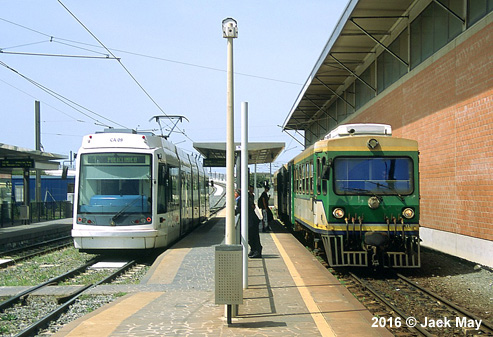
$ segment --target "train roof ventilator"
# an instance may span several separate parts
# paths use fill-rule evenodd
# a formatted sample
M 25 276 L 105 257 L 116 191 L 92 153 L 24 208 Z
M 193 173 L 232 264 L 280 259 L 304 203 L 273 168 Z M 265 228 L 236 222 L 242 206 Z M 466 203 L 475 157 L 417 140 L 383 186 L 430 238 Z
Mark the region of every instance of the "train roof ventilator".
M 385 124 L 373 124 L 369 123 L 367 124 L 346 124 L 338 126 L 324 137 L 325 140 L 336 138 L 358 135 L 375 135 L 392 136 L 392 126 Z

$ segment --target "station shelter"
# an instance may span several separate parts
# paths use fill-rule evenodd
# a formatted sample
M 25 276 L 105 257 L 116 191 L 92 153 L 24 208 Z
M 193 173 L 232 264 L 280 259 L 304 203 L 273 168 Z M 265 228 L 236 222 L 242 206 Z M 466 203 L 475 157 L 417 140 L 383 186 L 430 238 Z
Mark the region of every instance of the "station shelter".
M 493 267 L 493 207 L 493 96 L 493 0 L 350 0 L 283 123 L 283 130 L 296 137 L 302 137 L 306 147 L 321 139 L 338 125 L 352 123 L 382 123 L 391 125 L 395 136 L 418 140 L 420 154 L 421 234 L 423 245 Z
M 0 143 L 0 224 L 2 225 L 13 220 L 13 204 L 15 201 L 23 203 L 19 209 L 19 220 L 25 220 L 29 219 L 29 212 L 30 198 L 25 196 L 30 196 L 30 174 L 37 171 L 39 172 L 47 170 L 57 170 L 60 164 L 58 160 L 66 159 L 66 156 L 36 150 L 28 149 L 6 144 Z M 23 176 L 23 188 L 17 197 L 13 195 L 12 180 L 13 175 Z M 37 182 L 36 185 L 41 184 Z
M 254 181 L 255 195 L 258 195 L 257 190 L 257 182 L 256 178 L 257 168 L 256 164 L 272 164 L 284 149 L 286 144 L 282 142 L 248 142 L 248 165 L 254 165 Z M 201 143 L 195 142 L 193 145 L 196 150 L 204 157 L 203 164 L 204 167 L 226 167 L 226 142 L 208 142 Z M 240 147 L 241 143 L 235 143 L 235 156 L 236 178 L 237 176 L 236 186 L 241 186 L 239 179 L 240 176 L 239 171 Z M 272 181 L 272 173 L 270 169 L 270 178 L 269 185 Z

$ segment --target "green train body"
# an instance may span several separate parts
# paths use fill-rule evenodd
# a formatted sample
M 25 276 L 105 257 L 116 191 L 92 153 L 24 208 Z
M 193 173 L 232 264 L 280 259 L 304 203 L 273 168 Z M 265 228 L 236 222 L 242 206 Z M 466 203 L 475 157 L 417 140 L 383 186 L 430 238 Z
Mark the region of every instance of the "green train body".
M 317 142 L 308 148 L 276 172 L 274 179 L 275 189 L 275 204 L 279 218 L 294 230 L 307 230 L 322 241 L 330 266 L 376 266 L 398 268 L 420 268 L 419 209 L 419 169 L 418 146 L 416 141 L 391 136 L 390 126 L 379 124 L 349 124 L 340 126 L 324 139 Z

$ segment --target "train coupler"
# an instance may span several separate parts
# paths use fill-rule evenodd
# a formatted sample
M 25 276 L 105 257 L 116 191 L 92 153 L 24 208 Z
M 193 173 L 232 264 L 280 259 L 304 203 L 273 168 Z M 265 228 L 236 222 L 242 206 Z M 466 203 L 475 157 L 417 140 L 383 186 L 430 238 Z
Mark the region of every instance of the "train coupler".
M 373 267 L 378 267 L 380 264 L 379 259 L 378 248 L 376 247 L 372 247 L 373 252 L 372 255 L 371 262 Z

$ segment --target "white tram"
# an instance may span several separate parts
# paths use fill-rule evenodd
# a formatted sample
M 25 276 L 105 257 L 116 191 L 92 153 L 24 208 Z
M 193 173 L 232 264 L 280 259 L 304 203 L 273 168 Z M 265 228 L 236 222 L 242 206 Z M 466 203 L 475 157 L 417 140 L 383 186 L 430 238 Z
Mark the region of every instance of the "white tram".
M 196 158 L 185 153 L 174 145 L 162 138 L 149 133 L 138 133 L 133 130 L 122 130 L 108 129 L 101 133 L 92 134 L 84 137 L 77 156 L 77 167 L 73 227 L 72 234 L 75 247 L 84 252 L 97 253 L 112 251 L 153 249 L 167 246 L 209 217 L 209 205 L 208 178 L 202 166 Z

